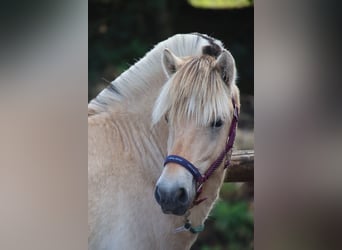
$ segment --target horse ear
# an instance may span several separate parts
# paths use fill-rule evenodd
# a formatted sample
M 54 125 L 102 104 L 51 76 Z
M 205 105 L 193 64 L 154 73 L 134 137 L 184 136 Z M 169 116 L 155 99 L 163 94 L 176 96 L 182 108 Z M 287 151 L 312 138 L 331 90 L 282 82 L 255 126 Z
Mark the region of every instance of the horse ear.
M 215 64 L 215 67 L 219 72 L 224 82 L 228 85 L 234 84 L 236 75 L 235 61 L 231 53 L 226 50 L 223 50 L 223 51 L 219 57 L 218 56 L 217 60 Z
M 169 77 L 177 71 L 183 63 L 183 60 L 175 55 L 168 49 L 166 47 L 163 52 L 162 59 L 164 71 L 165 71 L 168 77 Z

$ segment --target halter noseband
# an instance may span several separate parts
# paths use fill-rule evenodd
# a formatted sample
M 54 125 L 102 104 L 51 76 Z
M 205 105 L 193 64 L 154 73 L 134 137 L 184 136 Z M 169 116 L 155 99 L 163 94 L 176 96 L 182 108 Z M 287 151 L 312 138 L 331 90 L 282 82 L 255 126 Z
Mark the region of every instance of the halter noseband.
M 187 169 L 193 176 L 196 181 L 197 185 L 196 197 L 193 203 L 193 206 L 197 205 L 208 198 L 199 199 L 202 189 L 204 183 L 222 163 L 224 159 L 228 152 L 232 149 L 234 142 L 236 134 L 236 130 L 238 119 L 238 109 L 233 98 L 232 100 L 234 111 L 233 117 L 229 131 L 228 137 L 225 148 L 214 162 L 210 166 L 204 174 L 203 176 L 198 169 L 190 162 L 184 158 L 176 155 L 171 155 L 167 156 L 164 162 L 164 166 L 169 163 L 175 163 Z M 227 158 L 224 164 L 224 168 L 228 167 L 230 163 L 230 157 Z

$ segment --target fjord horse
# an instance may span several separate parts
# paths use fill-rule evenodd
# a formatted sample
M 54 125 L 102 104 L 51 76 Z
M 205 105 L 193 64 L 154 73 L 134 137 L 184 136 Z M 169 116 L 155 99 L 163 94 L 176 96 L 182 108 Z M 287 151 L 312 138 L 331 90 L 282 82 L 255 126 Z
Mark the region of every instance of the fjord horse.
M 218 197 L 219 190 L 224 178 L 225 168 L 234 140 L 238 112 L 240 104 L 238 88 L 235 83 L 236 75 L 235 63 L 231 54 L 225 49 L 220 41 L 205 35 L 196 33 L 176 35 L 158 44 L 140 60 L 123 73 L 95 98 L 88 104 L 88 201 L 89 249 L 95 250 L 106 249 L 137 249 L 148 250 L 155 249 L 170 250 L 189 249 L 202 229 L 203 224 Z

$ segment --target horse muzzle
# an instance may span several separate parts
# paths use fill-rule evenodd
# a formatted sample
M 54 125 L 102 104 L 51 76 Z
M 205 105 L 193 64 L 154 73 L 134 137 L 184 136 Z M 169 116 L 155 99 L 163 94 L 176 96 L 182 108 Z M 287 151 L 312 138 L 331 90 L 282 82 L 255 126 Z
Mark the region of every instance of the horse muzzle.
M 183 187 L 175 186 L 171 188 L 161 185 L 157 185 L 155 191 L 154 195 L 156 200 L 161 207 L 163 213 L 167 214 L 171 214 L 178 215 L 180 216 L 185 214 L 189 207 L 191 202 L 188 191 Z

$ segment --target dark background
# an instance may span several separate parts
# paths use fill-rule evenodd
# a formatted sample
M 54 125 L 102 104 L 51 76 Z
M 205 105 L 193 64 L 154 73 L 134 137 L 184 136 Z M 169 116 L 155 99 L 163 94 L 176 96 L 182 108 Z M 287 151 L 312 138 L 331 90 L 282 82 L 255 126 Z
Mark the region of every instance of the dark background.
M 136 1 L 114 0 L 89 0 L 89 83 L 88 100 L 94 98 L 98 93 L 121 73 L 143 56 L 159 42 L 175 34 L 197 32 L 207 34 L 222 41 L 227 49 L 230 50 L 236 61 L 238 72 L 238 79 L 237 83 L 241 91 L 242 109 L 239 124 L 239 131 L 235 147 L 243 149 L 254 149 L 253 128 L 254 107 L 253 100 L 254 91 L 253 66 L 254 60 L 253 56 L 254 10 L 253 6 L 245 8 L 217 10 L 193 8 L 186 0 L 152 0 Z M 254 222 L 253 217 L 253 183 L 225 183 L 221 190 L 220 199 L 205 224 L 205 231 L 199 237 L 192 249 L 209 250 L 220 250 L 227 249 L 238 250 L 253 249 Z
M 106 85 L 102 78 L 111 81 L 130 65 L 140 58 L 157 43 L 175 34 L 197 32 L 207 34 L 222 41 L 227 49 L 230 50 L 236 61 L 239 75 L 238 84 L 240 89 L 243 94 L 253 95 L 254 91 L 253 68 L 253 25 L 254 11 L 253 7 L 226 10 L 215 10 L 194 8 L 184 0 L 177 1 L 167 0 L 126 1 L 122 0 L 89 0 L 89 99 L 94 98 L 101 88 L 100 85 Z

